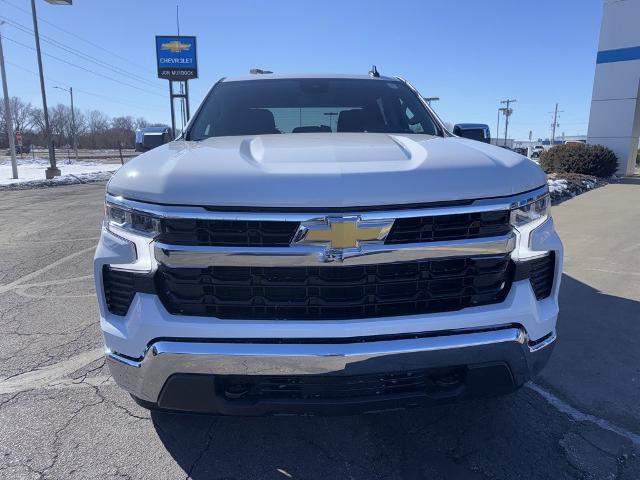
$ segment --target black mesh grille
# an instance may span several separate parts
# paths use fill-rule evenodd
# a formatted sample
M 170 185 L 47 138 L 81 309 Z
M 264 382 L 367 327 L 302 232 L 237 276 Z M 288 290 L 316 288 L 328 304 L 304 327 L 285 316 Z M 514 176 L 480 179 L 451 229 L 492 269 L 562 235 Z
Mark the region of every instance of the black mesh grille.
M 131 272 L 115 270 L 107 266 L 103 267 L 103 281 L 107 307 L 110 313 L 121 316 L 125 316 L 136 292 L 136 284 L 135 273 Z
M 442 389 L 442 379 L 446 379 L 449 385 L 454 388 L 464 381 L 464 368 L 451 368 L 446 370 L 416 371 L 348 376 L 307 375 L 293 376 L 222 376 L 217 379 L 219 389 L 228 399 L 275 400 L 295 399 L 300 400 L 339 399 L 369 397 L 380 397 L 405 394 L 423 394 L 429 391 Z
M 164 219 L 162 223 L 162 232 L 157 240 L 166 243 L 176 245 L 221 246 L 254 247 L 285 247 L 289 245 L 299 225 L 297 222 L 273 221 L 215 220 L 191 219 Z
M 496 236 L 507 234 L 511 230 L 508 211 L 493 211 L 491 212 L 480 212 L 448 215 L 402 218 L 396 219 L 385 244 L 396 244 L 469 239 Z
M 541 300 L 548 297 L 551 293 L 553 284 L 555 265 L 555 257 L 553 252 L 546 256 L 526 263 L 530 263 L 530 281 L 537 299 Z
M 162 220 L 162 232 L 157 240 L 168 244 L 179 245 L 256 247 L 285 247 L 289 246 L 299 225 L 299 222 L 277 221 L 211 220 L 181 218 Z M 511 230 L 508 211 L 495 211 L 435 216 L 400 218 L 396 219 L 387 239 L 386 244 L 396 244 L 468 239 L 496 236 L 506 234 Z
M 221 267 L 171 269 L 160 265 L 157 274 L 157 292 L 169 312 L 178 315 L 213 316 L 220 318 L 271 319 L 339 319 L 418 314 L 456 310 L 471 306 L 490 304 L 502 301 L 512 283 L 509 255 L 485 257 L 445 259 L 375 265 L 274 268 L 252 267 Z

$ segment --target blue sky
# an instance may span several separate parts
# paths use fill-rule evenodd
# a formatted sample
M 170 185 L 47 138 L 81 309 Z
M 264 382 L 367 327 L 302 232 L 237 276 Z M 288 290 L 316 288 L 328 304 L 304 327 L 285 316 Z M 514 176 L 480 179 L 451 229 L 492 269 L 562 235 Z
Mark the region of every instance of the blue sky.
M 73 6 L 53 6 L 41 0 L 36 0 L 42 36 L 105 62 L 100 66 L 44 41 L 43 52 L 51 56 L 43 57 L 49 104 L 66 103 L 69 95 L 52 86 L 73 85 L 77 109 L 101 109 L 111 116 L 124 115 L 143 116 L 152 121 L 169 122 L 168 82 L 156 78 L 154 42 L 155 35 L 176 33 L 175 3 L 180 5 L 181 34 L 197 36 L 200 78 L 190 82 L 192 110 L 219 77 L 248 73 L 250 67 L 263 67 L 279 72 L 317 72 L 366 73 L 374 63 L 383 74 L 404 76 L 426 96 L 439 96 L 441 101 L 433 105 L 445 122 L 487 122 L 494 132 L 500 99 L 516 98 L 509 136 L 524 140 L 532 129 L 534 138 L 550 136 L 551 112 L 557 101 L 562 111 L 558 134 L 586 134 L 602 7 L 601 0 L 535 0 L 381 1 L 339 1 L 177 0 L 74 0 Z M 0 0 L 0 19 L 5 18 L 14 23 L 2 25 L 10 95 L 22 97 L 40 106 L 38 78 L 35 52 L 15 41 L 33 47 L 33 36 L 19 27 L 32 28 L 29 3 L 22 0 Z M 61 59 L 129 84 L 124 85 L 63 63 Z M 111 71 L 103 64 L 114 66 L 118 71 Z M 122 76 L 121 72 L 127 72 L 135 78 Z

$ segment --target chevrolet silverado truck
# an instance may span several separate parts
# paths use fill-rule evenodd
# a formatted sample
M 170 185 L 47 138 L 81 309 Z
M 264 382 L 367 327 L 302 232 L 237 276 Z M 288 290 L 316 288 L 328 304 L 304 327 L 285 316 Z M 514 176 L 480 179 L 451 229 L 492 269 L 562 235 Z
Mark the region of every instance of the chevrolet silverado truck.
M 104 223 L 94 262 L 95 281 L 108 365 L 116 383 L 146 408 L 231 415 L 330 414 L 379 411 L 513 392 L 543 368 L 554 346 L 563 250 L 552 220 L 546 176 L 535 163 L 511 151 L 451 134 L 410 83 L 401 78 L 376 75 L 254 75 L 220 80 L 213 86 L 181 137 L 141 155 L 124 165 L 107 184 Z

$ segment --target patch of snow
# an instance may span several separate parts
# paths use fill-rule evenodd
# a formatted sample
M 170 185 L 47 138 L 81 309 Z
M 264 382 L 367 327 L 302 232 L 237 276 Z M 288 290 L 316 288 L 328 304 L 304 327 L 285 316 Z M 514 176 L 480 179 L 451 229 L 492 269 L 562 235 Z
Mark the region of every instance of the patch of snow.
M 62 175 L 51 180 L 45 180 L 45 170 L 49 165 L 48 159 L 39 158 L 18 160 L 18 179 L 12 179 L 12 169 L 10 160 L 0 162 L 0 186 L 17 186 L 31 188 L 41 186 L 80 183 L 108 179 L 121 165 L 113 164 L 88 161 L 69 162 L 65 159 L 56 163 Z
M 568 190 L 568 183 L 566 179 L 548 179 L 547 181 L 550 193 L 561 193 Z

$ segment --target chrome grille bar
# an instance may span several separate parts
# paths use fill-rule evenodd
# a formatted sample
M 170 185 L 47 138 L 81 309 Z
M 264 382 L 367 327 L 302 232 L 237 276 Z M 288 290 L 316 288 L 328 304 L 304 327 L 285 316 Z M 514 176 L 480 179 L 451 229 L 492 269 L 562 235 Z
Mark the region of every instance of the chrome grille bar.
M 353 265 L 379 264 L 440 258 L 508 254 L 515 248 L 516 238 L 512 232 L 504 236 L 466 240 L 431 242 L 426 243 L 386 245 L 382 244 L 363 244 L 360 248 L 335 250 L 328 250 L 323 246 L 314 245 L 266 248 L 190 246 L 180 246 L 156 243 L 154 247 L 156 260 L 171 268 L 205 268 L 211 266 L 243 266 L 266 267 L 315 266 L 330 263 L 347 266 Z

